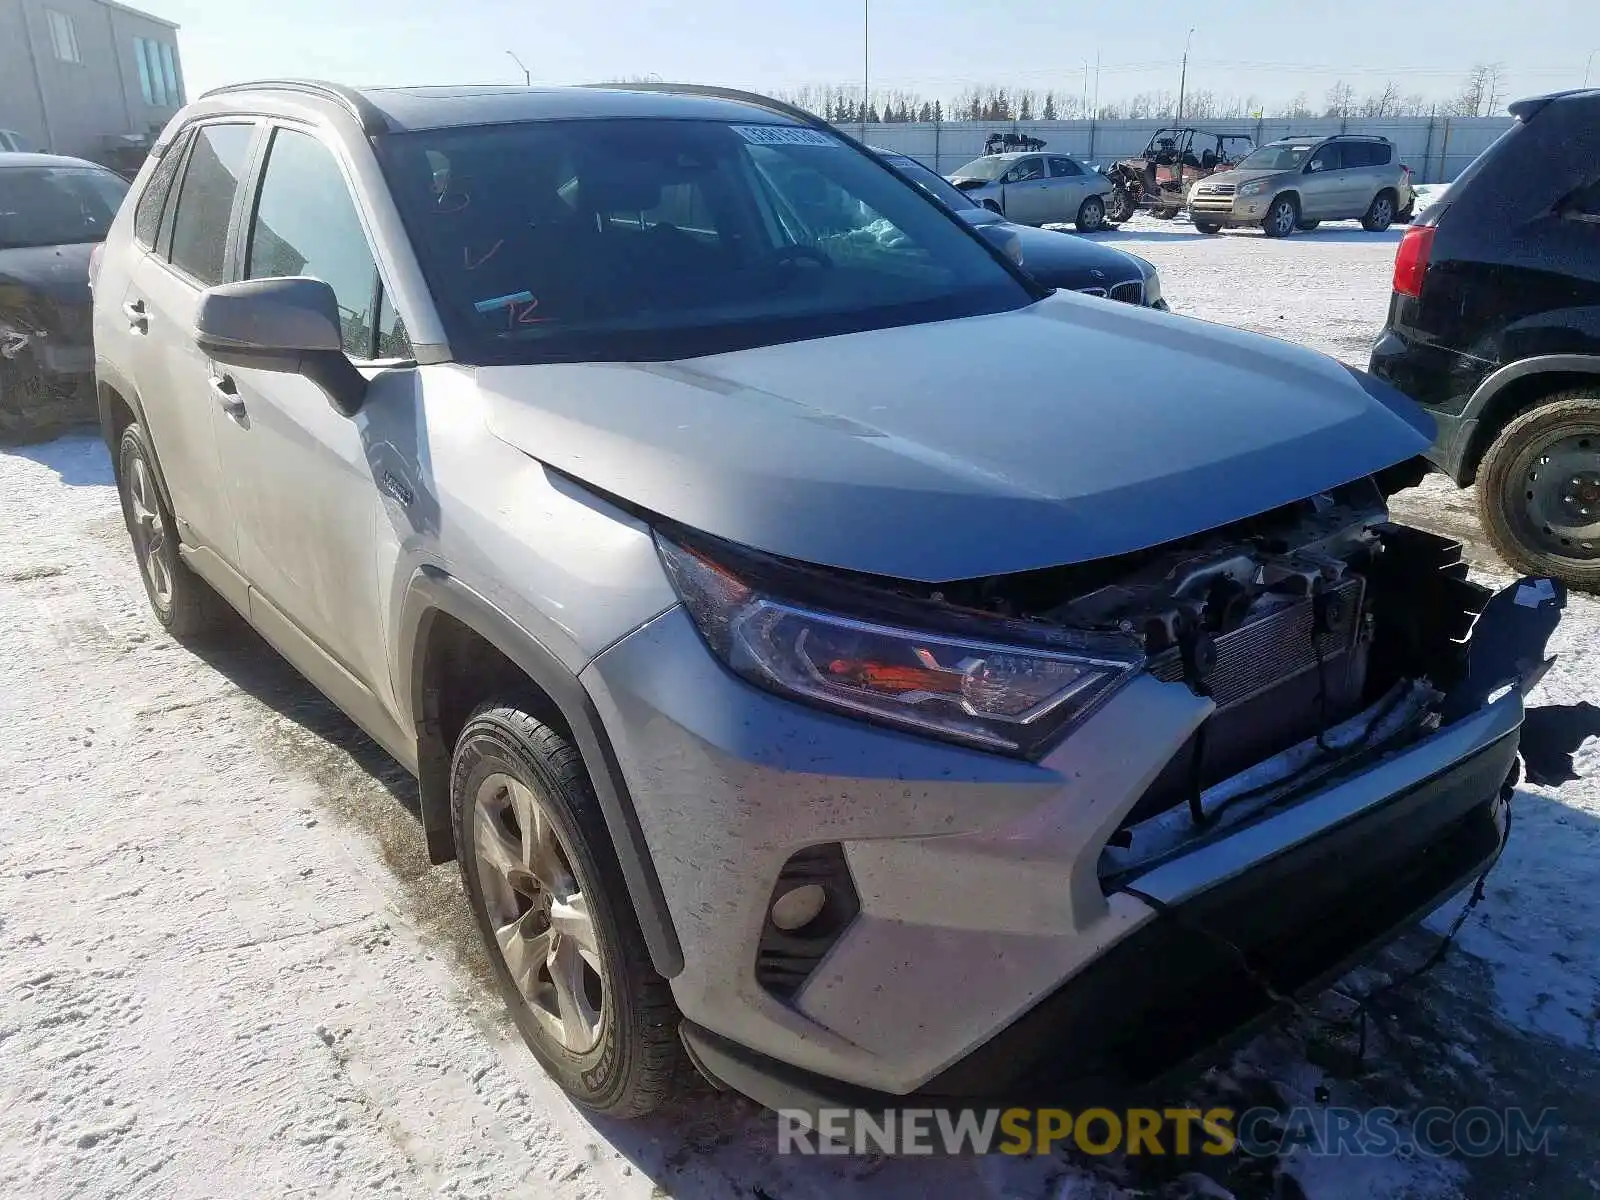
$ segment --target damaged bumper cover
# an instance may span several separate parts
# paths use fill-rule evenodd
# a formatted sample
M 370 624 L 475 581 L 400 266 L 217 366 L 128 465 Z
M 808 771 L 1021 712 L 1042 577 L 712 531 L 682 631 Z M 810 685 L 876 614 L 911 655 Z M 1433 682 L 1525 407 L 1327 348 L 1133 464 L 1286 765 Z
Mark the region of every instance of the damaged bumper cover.
M 687 957 L 674 989 L 685 1016 L 683 1039 L 704 1073 L 773 1107 L 933 1105 L 1063 1098 L 1146 1084 L 1272 1012 L 1274 1002 L 1217 940 L 1232 942 L 1286 995 L 1313 994 L 1472 880 L 1496 859 L 1515 765 L 1524 694 L 1549 666 L 1544 647 L 1566 597 L 1557 583 L 1526 579 L 1494 597 L 1477 621 L 1466 678 L 1430 709 L 1433 721 L 1356 765 L 1234 816 L 1171 852 L 1108 877 L 1099 858 L 1150 777 L 1203 720 L 1203 700 L 1147 676 L 1134 682 L 1042 762 L 1027 765 L 931 744 L 763 697 L 718 695 L 725 688 L 748 690 L 693 647 L 680 672 L 660 672 L 662 650 L 694 636 L 681 612 L 671 612 L 596 660 L 584 680 L 610 727 L 644 732 L 617 745 L 629 782 L 664 801 L 641 817 Z M 834 876 L 812 862 L 815 877 L 851 890 L 853 904 L 790 995 L 777 996 L 759 980 L 765 914 L 787 865 L 822 841 L 840 848 Z M 706 779 L 722 780 L 709 801 L 725 819 L 727 843 L 684 845 L 674 834 L 674 804 L 706 804 Z M 642 675 L 629 666 L 643 637 L 656 667 Z M 765 709 L 733 729 L 715 714 Z M 807 759 L 805 746 L 828 745 L 828 762 Z M 1403 722 L 1407 703 L 1394 702 L 1383 719 Z

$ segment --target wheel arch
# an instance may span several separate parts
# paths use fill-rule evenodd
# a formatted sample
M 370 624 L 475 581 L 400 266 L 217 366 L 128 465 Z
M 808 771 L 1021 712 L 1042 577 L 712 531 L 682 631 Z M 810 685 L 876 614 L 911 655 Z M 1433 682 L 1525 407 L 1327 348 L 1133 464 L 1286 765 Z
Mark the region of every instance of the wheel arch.
M 120 472 L 118 449 L 123 432 L 132 423 L 138 423 L 144 431 L 149 449 L 155 484 L 162 501 L 171 512 L 176 512 L 160 460 L 160 455 L 155 432 L 150 426 L 137 390 L 129 380 L 100 359 L 96 372 L 96 399 L 102 438 L 110 454 L 113 471 Z
M 1468 401 L 1462 417 L 1472 422 L 1470 436 L 1462 448 L 1460 458 L 1450 473 L 1462 487 L 1473 483 L 1484 455 L 1503 429 L 1520 415 L 1548 399 L 1576 388 L 1593 386 L 1600 396 L 1600 355 L 1574 355 L 1543 355 L 1517 361 L 1495 371 L 1482 382 Z
M 456 857 L 450 818 L 450 764 L 454 741 L 474 706 L 497 692 L 509 691 L 528 698 L 535 716 L 561 731 L 578 749 L 600 805 L 654 968 L 669 979 L 683 969 L 683 952 L 628 789 L 607 734 L 591 699 L 579 680 L 557 656 L 484 597 L 444 571 L 423 566 L 409 580 L 399 622 L 397 675 L 416 734 L 420 807 L 430 860 L 440 864 Z

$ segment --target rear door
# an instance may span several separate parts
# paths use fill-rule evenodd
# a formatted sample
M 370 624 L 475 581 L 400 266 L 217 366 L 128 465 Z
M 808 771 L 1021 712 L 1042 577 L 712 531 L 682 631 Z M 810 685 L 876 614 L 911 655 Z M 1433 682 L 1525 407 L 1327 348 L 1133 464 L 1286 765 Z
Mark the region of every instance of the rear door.
M 1391 145 L 1376 141 L 1359 140 L 1346 143 L 1343 150 L 1346 174 L 1349 178 L 1351 215 L 1358 216 L 1365 214 L 1378 193 L 1386 187 L 1393 188 L 1395 171 L 1389 166 L 1393 150 Z
M 1018 160 L 1004 175 L 1003 207 L 1006 216 L 1015 221 L 1032 224 L 1041 224 L 1051 219 L 1050 183 L 1043 156 L 1031 155 Z
M 208 358 L 199 351 L 192 332 L 202 291 L 229 278 L 231 233 L 235 223 L 240 181 L 245 173 L 260 126 L 250 120 L 233 120 L 201 124 L 190 138 L 175 193 L 161 215 L 156 245 L 134 265 L 119 315 L 128 329 L 132 372 L 185 544 L 209 547 L 237 568 L 238 549 L 217 454 L 212 419 L 218 404 Z
M 1056 155 L 1048 158 L 1051 183 L 1051 215 L 1048 219 L 1055 222 L 1070 222 L 1076 219 L 1080 207 L 1092 190 L 1095 177 L 1069 157 Z
M 302 375 L 234 367 L 218 370 L 219 385 L 231 391 L 234 403 L 211 412 L 223 469 L 237 523 L 244 572 L 252 583 L 251 613 L 259 627 L 276 630 L 285 615 L 301 633 L 369 689 L 392 700 L 384 648 L 376 566 L 378 542 L 394 535 L 379 526 L 384 509 L 372 461 L 384 451 L 383 437 L 371 437 L 370 430 L 411 415 L 415 377 L 404 332 L 382 289 L 365 226 L 338 154 L 311 129 L 285 123 L 270 128 L 263 161 L 241 208 L 240 279 L 311 275 L 333 287 L 342 321 L 345 351 L 370 378 L 365 408 L 352 419 L 337 412 L 319 387 Z M 258 611 L 261 596 L 272 608 Z

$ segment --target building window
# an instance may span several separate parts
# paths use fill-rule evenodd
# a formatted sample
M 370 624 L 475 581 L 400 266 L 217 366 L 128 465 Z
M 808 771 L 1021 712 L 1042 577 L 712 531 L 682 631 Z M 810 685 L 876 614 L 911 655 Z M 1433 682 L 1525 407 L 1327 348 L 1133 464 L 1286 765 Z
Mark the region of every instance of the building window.
M 74 24 L 71 16 L 51 9 L 46 9 L 47 20 L 55 57 L 60 61 L 74 63 L 81 62 Z
M 150 39 L 135 37 L 134 42 L 136 64 L 138 69 L 142 94 L 147 104 L 158 107 L 177 107 L 180 101 L 174 52 L 170 45 Z

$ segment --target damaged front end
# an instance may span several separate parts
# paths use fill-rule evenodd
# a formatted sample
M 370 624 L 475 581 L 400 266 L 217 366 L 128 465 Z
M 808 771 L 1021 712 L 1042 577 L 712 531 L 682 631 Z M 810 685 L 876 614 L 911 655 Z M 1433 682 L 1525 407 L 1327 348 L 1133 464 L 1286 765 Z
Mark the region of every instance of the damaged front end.
M 66 429 L 95 420 L 91 310 L 86 296 L 65 299 L 24 284 L 0 280 L 0 441 L 22 441 L 51 436 Z

